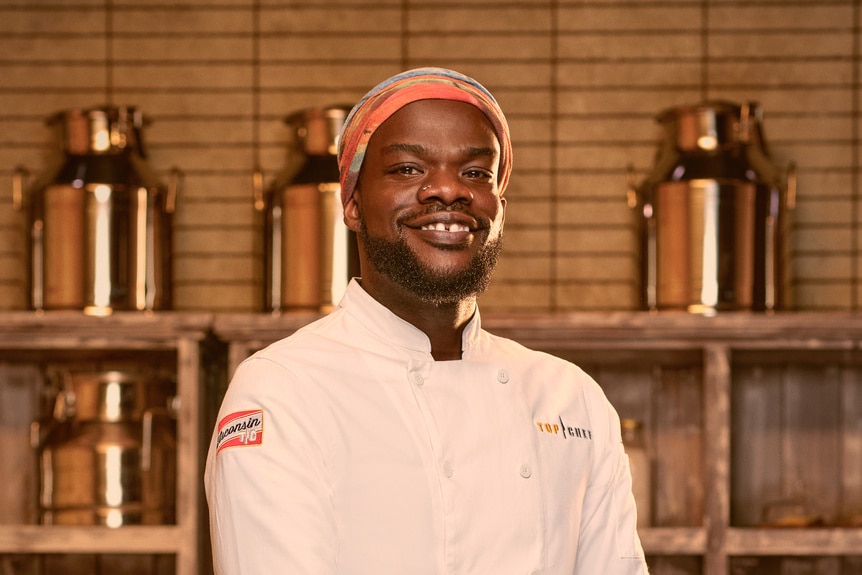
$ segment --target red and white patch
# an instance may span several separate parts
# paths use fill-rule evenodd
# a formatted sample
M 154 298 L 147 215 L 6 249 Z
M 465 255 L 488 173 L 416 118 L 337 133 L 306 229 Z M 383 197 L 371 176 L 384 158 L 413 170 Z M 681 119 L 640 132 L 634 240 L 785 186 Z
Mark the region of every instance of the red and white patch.
M 217 453 L 226 448 L 233 447 L 257 445 L 262 444 L 263 434 L 263 410 L 248 410 L 232 413 L 221 419 L 218 425 L 216 448 Z

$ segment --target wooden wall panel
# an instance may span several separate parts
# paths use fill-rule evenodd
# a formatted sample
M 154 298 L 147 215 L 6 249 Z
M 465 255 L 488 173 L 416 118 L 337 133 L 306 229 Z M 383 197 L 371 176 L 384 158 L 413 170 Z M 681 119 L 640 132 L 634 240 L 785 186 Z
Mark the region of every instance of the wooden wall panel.
M 421 65 L 452 66 L 477 77 L 496 94 L 510 118 L 515 144 L 515 171 L 509 192 L 509 237 L 497 283 L 482 300 L 488 311 L 611 311 L 640 309 L 637 225 L 625 205 L 626 169 L 632 164 L 639 179 L 649 172 L 661 132 L 653 117 L 667 107 L 718 98 L 760 102 L 765 112 L 764 126 L 774 160 L 782 167 L 795 160 L 799 168 L 799 199 L 788 245 L 794 307 L 801 310 L 862 309 L 860 151 L 860 6 L 857 0 L 778 0 L 750 3 L 727 0 L 637 2 L 553 0 L 431 2 L 426 0 L 305 0 L 301 2 L 234 0 L 172 2 L 165 0 L 0 0 L 0 309 L 24 309 L 27 269 L 22 241 L 9 241 L 9 234 L 24 234 L 24 215 L 12 209 L 8 183 L 17 164 L 39 174 L 54 145 L 43 119 L 59 110 L 108 104 L 136 104 L 153 120 L 146 133 L 151 165 L 165 177 L 174 165 L 186 172 L 186 186 L 176 221 L 176 308 L 188 310 L 261 311 L 262 228 L 251 212 L 251 174 L 260 167 L 268 183 L 283 169 L 289 134 L 281 119 L 300 108 L 353 102 L 378 81 L 401 69 Z M 231 238 L 232 252 L 224 255 L 224 241 L 203 247 L 195 238 L 214 231 Z M 224 275 L 215 278 L 207 271 L 211 260 L 223 263 Z

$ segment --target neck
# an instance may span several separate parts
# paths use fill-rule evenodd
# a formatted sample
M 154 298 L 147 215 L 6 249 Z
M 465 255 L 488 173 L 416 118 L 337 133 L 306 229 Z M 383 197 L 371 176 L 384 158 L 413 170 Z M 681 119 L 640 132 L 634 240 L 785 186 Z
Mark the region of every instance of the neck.
M 431 354 L 436 361 L 448 361 L 462 359 L 462 337 L 464 328 L 475 313 L 476 297 L 469 297 L 457 302 L 438 305 L 423 300 L 397 286 L 388 286 L 388 289 L 381 289 L 377 286 L 368 282 L 361 282 L 362 287 L 373 297 L 396 315 L 414 326 L 426 334 L 431 344 Z

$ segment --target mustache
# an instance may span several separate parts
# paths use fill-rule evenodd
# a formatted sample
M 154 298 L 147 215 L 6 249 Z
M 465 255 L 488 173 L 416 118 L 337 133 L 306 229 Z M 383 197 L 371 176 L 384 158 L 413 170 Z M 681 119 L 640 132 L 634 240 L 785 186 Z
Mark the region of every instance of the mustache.
M 422 208 L 409 211 L 402 214 L 396 220 L 397 226 L 402 226 L 406 222 L 416 218 L 438 213 L 447 212 L 453 212 L 465 214 L 475 220 L 478 224 L 480 229 L 490 229 L 492 222 L 491 218 L 475 214 L 465 206 L 459 203 L 448 205 L 438 202 L 434 202 Z

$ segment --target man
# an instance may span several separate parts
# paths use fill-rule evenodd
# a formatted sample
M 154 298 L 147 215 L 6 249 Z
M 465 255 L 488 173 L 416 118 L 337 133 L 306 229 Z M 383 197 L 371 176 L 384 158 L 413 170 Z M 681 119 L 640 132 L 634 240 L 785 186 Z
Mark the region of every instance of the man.
M 356 575 L 528 574 L 625 575 L 647 573 L 638 537 L 628 464 L 621 443 L 619 419 L 596 383 L 574 365 L 482 331 L 476 301 L 494 268 L 500 250 L 505 210 L 504 193 L 512 166 L 511 140 L 505 117 L 491 94 L 474 80 L 450 70 L 427 68 L 405 72 L 379 84 L 357 104 L 344 124 L 339 146 L 344 221 L 358 235 L 361 271 L 334 312 L 249 358 L 239 367 L 225 397 L 207 462 L 206 483 L 217 575 L 263 574 Z

